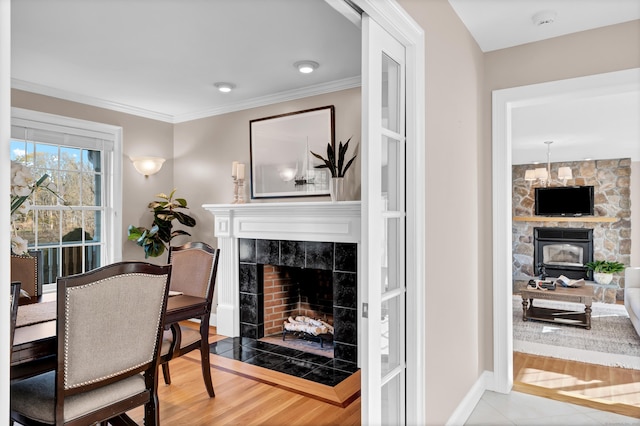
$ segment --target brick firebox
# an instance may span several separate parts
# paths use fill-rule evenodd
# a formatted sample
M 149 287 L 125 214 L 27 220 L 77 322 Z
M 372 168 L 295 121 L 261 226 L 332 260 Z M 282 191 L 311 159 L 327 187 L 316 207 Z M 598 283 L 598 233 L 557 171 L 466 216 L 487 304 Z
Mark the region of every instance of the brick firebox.
M 279 323 L 278 332 L 282 332 L 282 323 L 285 317 L 284 311 L 294 304 L 285 293 L 291 293 L 299 306 L 316 308 L 326 304 L 327 312 L 313 315 L 333 317 L 334 335 L 334 359 L 357 363 L 357 244 L 346 243 L 249 239 L 239 239 L 239 272 L 240 336 L 258 339 L 268 335 L 267 330 Z M 270 288 L 278 270 L 277 279 L 288 291 L 278 291 L 271 300 L 265 295 L 274 293 Z M 276 305 L 284 305 L 271 324 L 264 309 Z
M 283 324 L 289 317 L 304 316 L 323 320 L 329 324 L 333 324 L 333 294 L 332 273 L 328 271 L 286 267 L 285 266 L 263 265 L 264 335 L 268 336 L 283 333 Z M 313 286 L 304 285 L 313 282 Z

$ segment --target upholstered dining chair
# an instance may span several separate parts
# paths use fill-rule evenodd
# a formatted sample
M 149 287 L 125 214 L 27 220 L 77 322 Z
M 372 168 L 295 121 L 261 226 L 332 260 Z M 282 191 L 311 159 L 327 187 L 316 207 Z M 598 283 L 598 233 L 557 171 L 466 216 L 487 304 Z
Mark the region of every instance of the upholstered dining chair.
M 14 347 L 13 346 L 13 341 L 16 322 L 17 317 L 17 313 L 19 300 L 21 283 L 18 281 L 12 281 L 11 284 L 11 304 L 10 327 L 10 348 Z
M 41 250 L 30 250 L 26 255 L 11 255 L 11 281 L 21 281 L 21 290 L 26 293 L 31 297 L 39 296 L 42 292 L 43 280 L 43 266 L 42 264 L 43 254 Z
M 206 306 L 199 317 L 195 318 L 200 321 L 199 330 L 178 324 L 173 326 L 171 330 L 165 331 L 162 348 L 162 367 L 165 384 L 171 384 L 169 360 L 183 355 L 196 349 L 200 349 L 201 365 L 203 377 L 207 391 L 210 397 L 215 397 L 211 376 L 211 367 L 209 363 L 209 341 L 208 337 L 210 316 L 220 250 L 214 248 L 203 242 L 191 242 L 180 246 L 170 247 L 169 254 L 169 262 L 172 267 L 170 290 L 185 295 L 206 299 Z
M 162 337 L 171 269 L 170 265 L 159 266 L 141 262 L 119 262 L 81 274 L 57 278 L 57 370 L 12 383 L 10 387 L 11 420 L 24 425 L 88 425 L 104 422 L 120 416 L 124 424 L 132 424 L 132 420 L 123 413 L 144 404 L 144 425 L 159 425 L 157 389 L 160 344 Z

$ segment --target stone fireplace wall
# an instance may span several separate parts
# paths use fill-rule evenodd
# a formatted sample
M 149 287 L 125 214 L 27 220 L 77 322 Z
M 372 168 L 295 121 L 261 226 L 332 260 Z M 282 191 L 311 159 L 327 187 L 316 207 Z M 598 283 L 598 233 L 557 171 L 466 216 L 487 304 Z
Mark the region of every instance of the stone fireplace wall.
M 240 336 L 258 339 L 265 336 L 265 306 L 272 302 L 265 300 L 265 264 L 269 273 L 273 271 L 270 266 L 280 266 L 330 272 L 332 280 L 332 301 L 334 336 L 334 359 L 353 363 L 357 362 L 357 245 L 353 243 L 266 240 L 258 239 L 239 239 Z M 282 302 L 273 302 L 274 306 Z
M 566 166 L 571 167 L 574 178 L 566 182 L 567 186 L 576 185 L 594 185 L 594 216 L 599 217 L 616 218 L 615 222 L 551 221 L 513 221 L 512 246 L 513 259 L 512 268 L 515 287 L 536 275 L 533 263 L 534 250 L 533 241 L 533 227 L 593 228 L 594 259 L 617 261 L 626 265 L 630 265 L 631 243 L 631 209 L 630 196 L 631 174 L 631 159 L 621 159 L 551 163 L 551 176 L 557 176 L 558 167 Z M 532 185 L 524 179 L 525 172 L 532 165 L 513 165 L 512 170 L 513 181 L 512 194 L 512 213 L 514 217 L 534 217 L 534 189 L 537 184 Z M 616 274 L 611 286 L 596 289 L 596 300 L 614 302 L 623 298 L 624 274 Z M 554 181 L 553 186 L 561 185 Z

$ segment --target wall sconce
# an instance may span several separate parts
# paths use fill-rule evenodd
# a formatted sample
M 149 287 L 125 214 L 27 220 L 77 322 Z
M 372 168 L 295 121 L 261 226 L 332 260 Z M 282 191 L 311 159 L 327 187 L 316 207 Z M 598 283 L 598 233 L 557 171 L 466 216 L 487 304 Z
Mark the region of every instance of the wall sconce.
M 131 160 L 136 170 L 139 173 L 147 177 L 156 173 L 159 172 L 163 164 L 166 160 L 164 158 L 156 157 L 130 157 Z

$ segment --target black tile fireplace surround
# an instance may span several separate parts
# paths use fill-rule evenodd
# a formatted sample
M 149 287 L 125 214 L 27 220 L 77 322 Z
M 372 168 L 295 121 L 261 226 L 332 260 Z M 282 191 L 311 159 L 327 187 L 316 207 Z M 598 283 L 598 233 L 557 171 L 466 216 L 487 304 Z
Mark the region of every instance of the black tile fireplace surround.
M 332 271 L 333 283 L 334 359 L 357 364 L 357 245 L 353 243 L 346 243 L 245 239 L 239 239 L 240 337 L 258 339 L 264 337 L 263 265 L 282 266 Z

